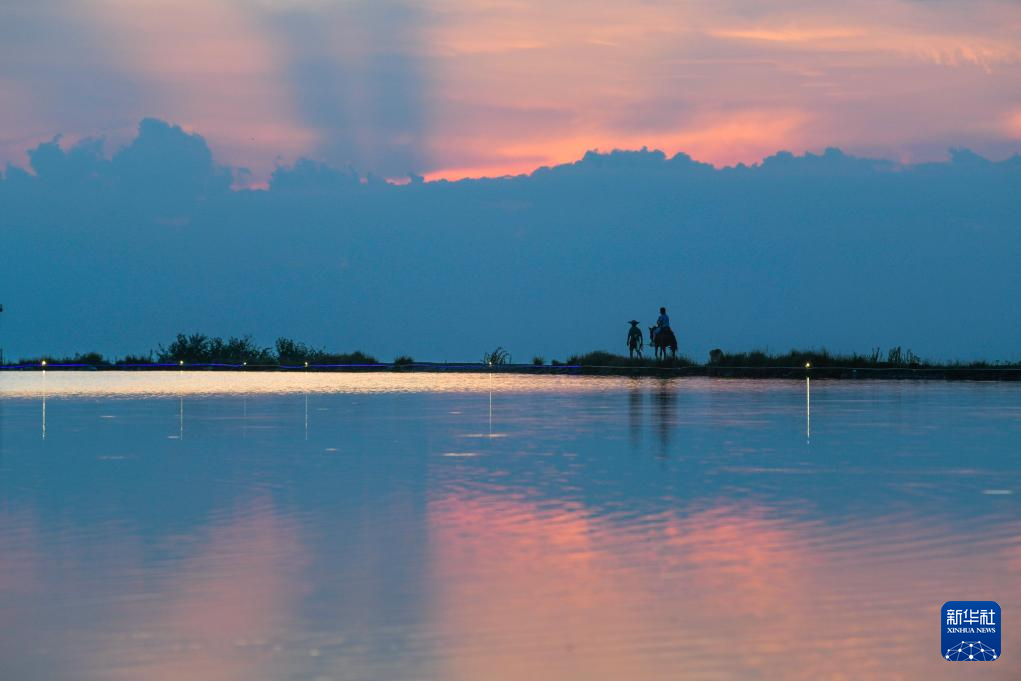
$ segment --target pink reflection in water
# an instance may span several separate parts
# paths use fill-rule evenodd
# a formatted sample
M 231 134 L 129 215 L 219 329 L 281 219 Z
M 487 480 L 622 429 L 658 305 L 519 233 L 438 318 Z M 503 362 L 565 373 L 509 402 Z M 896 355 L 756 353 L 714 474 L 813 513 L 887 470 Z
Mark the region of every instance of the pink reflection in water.
M 304 584 L 296 574 L 307 558 L 293 528 L 278 517 L 265 499 L 239 506 L 194 534 L 175 536 L 165 546 L 142 548 L 140 534 L 127 523 L 116 532 L 94 531 L 92 538 L 71 527 L 52 529 L 44 536 L 35 523 L 0 513 L 0 591 L 13 599 L 1 608 L 0 668 L 13 674 L 12 678 L 28 678 L 45 669 L 46 678 L 232 681 L 272 677 L 283 668 L 292 649 L 284 650 Z M 158 567 L 143 559 L 144 552 L 160 552 Z M 184 554 L 170 559 L 163 553 Z M 48 546 L 44 554 L 35 547 Z
M 667 678 L 774 679 L 958 679 L 962 670 L 950 668 L 938 655 L 937 617 L 942 603 L 956 593 L 995 594 L 1005 609 L 1021 601 L 1017 569 L 1001 548 L 976 544 L 980 562 L 945 549 L 949 539 L 915 519 L 889 518 L 838 528 L 807 520 L 777 518 L 760 507 L 725 504 L 686 514 L 672 513 L 630 520 L 594 516 L 579 506 L 555 506 L 500 497 L 444 495 L 429 503 L 435 625 L 446 649 L 444 679 L 663 679 Z M 982 670 L 988 679 L 1016 679 L 1018 667 L 1006 664 Z
M 112 656 L 118 660 L 111 678 L 162 680 L 166 679 L 239 680 L 261 677 L 279 661 L 280 644 L 293 619 L 302 584 L 295 573 L 304 561 L 304 553 L 292 527 L 278 519 L 267 499 L 235 509 L 229 518 L 212 526 L 200 541 L 196 552 L 178 563 L 173 571 L 159 576 L 157 584 L 148 585 L 157 597 L 126 603 L 115 617 L 131 632 L 127 640 L 102 653 L 108 665 Z

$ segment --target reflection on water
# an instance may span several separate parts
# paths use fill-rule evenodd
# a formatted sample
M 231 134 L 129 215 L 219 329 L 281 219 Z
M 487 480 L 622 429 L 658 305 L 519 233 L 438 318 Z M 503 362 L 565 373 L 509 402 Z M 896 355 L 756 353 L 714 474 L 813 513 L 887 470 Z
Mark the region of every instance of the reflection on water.
M 46 438 L 46 402 L 47 396 L 45 388 L 45 370 L 43 373 L 44 383 L 41 401 L 41 436 L 44 441 Z
M 662 457 L 667 456 L 670 444 L 670 438 L 674 425 L 674 414 L 676 398 L 675 388 L 672 381 L 665 379 L 660 379 L 653 394 L 655 405 L 653 416 L 656 426 L 659 444 L 658 455 Z
M 810 441 L 811 435 L 811 395 L 810 378 L 806 376 L 805 381 L 806 411 L 806 440 Z
M 74 396 L 147 397 L 192 395 L 320 393 L 451 393 L 474 392 L 594 392 L 619 390 L 628 380 L 570 376 L 535 376 L 523 374 L 437 373 L 420 372 L 399 374 L 380 372 L 358 373 L 302 372 L 164 371 L 44 372 L 23 371 L 0 374 L 3 394 L 9 397 L 39 396 L 46 392 L 51 396 Z
M 631 450 L 635 450 L 640 446 L 642 441 L 643 421 L 643 389 L 639 382 L 635 381 L 632 385 L 628 386 L 627 392 L 628 396 L 628 418 Z
M 1016 460 L 1021 433 L 1021 385 L 863 382 L 735 381 L 413 374 L 50 374 L 0 375 L 0 679 L 550 679 L 958 679 L 962 671 L 937 657 L 939 608 L 947 599 L 996 599 L 1008 614 L 1021 607 L 1021 477 Z M 1003 658 L 983 668 L 984 679 L 1021 678 L 1008 626 Z M 39 437 L 40 401 L 46 442 Z

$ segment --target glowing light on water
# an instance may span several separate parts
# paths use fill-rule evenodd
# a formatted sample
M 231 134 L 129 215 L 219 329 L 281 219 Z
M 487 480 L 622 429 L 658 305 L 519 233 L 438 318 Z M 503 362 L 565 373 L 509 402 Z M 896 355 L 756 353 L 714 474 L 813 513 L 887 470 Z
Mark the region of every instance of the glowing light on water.
M 810 391 L 810 378 L 806 376 L 806 439 L 810 441 L 811 433 L 811 414 Z

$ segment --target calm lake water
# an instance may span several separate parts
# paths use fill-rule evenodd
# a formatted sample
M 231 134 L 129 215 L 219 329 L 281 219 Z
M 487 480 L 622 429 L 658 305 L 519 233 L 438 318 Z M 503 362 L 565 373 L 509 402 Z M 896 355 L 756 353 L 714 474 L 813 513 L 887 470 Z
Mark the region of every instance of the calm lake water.
M 812 382 L 810 420 L 805 382 L 415 374 L 51 373 L 0 374 L 0 680 L 482 680 L 843 679 L 973 679 L 975 671 L 940 658 L 940 607 L 946 600 L 997 600 L 1004 610 L 1003 658 L 980 667 L 982 679 L 1021 679 L 1021 384 L 925 382 Z

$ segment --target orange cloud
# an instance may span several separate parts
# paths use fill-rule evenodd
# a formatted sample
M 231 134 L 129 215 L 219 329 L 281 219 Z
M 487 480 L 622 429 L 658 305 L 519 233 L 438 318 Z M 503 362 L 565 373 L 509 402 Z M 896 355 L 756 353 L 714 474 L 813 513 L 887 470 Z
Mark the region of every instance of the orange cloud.
M 590 150 L 637 149 L 648 146 L 662 150 L 669 155 L 679 152 L 689 153 L 697 160 L 719 166 L 757 162 L 778 150 L 805 151 L 811 144 L 804 132 L 811 120 L 809 112 L 790 109 L 775 110 L 753 110 L 700 115 L 692 122 L 677 129 L 647 135 L 603 129 L 552 139 L 544 136 L 535 140 L 514 140 L 497 144 L 487 150 L 490 155 L 503 160 L 479 165 L 436 169 L 427 175 L 427 179 L 459 179 L 463 177 L 494 176 L 528 173 L 540 166 L 574 162 Z
M 1019 110 L 1008 116 L 1006 126 L 1007 134 L 1015 139 L 1021 139 L 1021 110 Z
M 826 28 L 808 29 L 796 27 L 781 27 L 777 28 L 763 28 L 741 29 L 730 28 L 709 31 L 709 34 L 716 37 L 787 43 L 798 43 L 857 38 L 864 34 L 861 30 L 850 28 Z

